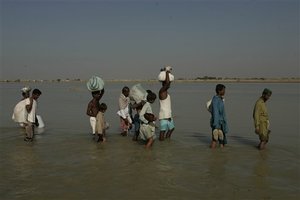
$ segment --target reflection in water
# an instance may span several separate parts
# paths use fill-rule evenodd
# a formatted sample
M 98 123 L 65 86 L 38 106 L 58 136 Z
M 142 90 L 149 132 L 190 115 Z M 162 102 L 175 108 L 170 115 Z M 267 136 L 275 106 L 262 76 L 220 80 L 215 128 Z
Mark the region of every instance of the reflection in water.
M 35 128 L 35 134 L 38 135 L 43 134 L 45 132 L 45 128 Z
M 214 179 L 219 182 L 224 181 L 225 176 L 226 172 L 226 165 L 228 160 L 227 155 L 228 154 L 224 153 L 217 152 L 213 150 L 211 154 L 211 155 L 208 166 L 208 171 L 211 179 Z
M 5 157 L 7 159 L 6 162 L 9 163 L 10 170 L 9 173 L 4 175 L 4 176 L 8 178 L 15 177 L 15 179 L 13 180 L 7 180 L 5 181 L 9 181 L 10 184 L 13 184 L 12 188 L 14 188 L 14 192 L 13 192 L 16 197 L 21 196 L 23 196 L 32 192 L 36 189 L 36 184 L 31 183 L 32 177 L 35 172 L 35 169 L 37 165 L 38 160 L 39 160 L 33 149 L 34 144 L 32 143 L 26 143 L 26 144 L 18 146 L 17 146 L 13 149 L 11 149 Z
M 253 169 L 254 187 L 259 189 L 258 190 L 260 191 L 260 195 L 263 196 L 263 199 L 271 199 L 271 195 L 270 193 L 268 179 L 270 171 L 270 169 L 268 161 L 268 155 L 267 151 L 259 151 L 259 157 L 256 161 Z
M 222 150 L 220 149 L 214 149 L 216 150 L 212 150 L 210 155 L 208 158 L 207 170 L 208 174 L 208 178 L 207 183 L 208 181 L 208 187 L 207 189 L 213 193 L 214 193 L 214 198 L 219 198 L 221 199 L 225 197 L 228 197 L 226 193 L 225 193 L 227 186 L 228 188 L 227 178 L 228 174 L 227 173 L 227 169 L 226 169 L 228 161 L 228 157 L 227 152 L 222 152 Z

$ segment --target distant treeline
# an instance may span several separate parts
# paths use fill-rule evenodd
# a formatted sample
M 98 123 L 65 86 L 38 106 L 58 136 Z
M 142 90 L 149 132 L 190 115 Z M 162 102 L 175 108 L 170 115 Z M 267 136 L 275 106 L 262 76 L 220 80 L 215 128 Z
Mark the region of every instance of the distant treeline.
M 236 82 L 243 81 L 279 81 L 277 82 L 283 81 L 300 82 L 300 77 L 293 77 L 273 78 L 263 78 L 265 77 L 257 78 L 258 77 L 250 78 L 235 78 L 225 77 L 203 76 L 204 77 L 188 78 L 178 78 L 175 80 L 182 81 L 223 81 L 221 80 L 228 81 L 238 81 Z M 47 80 L 25 80 L 21 79 L 11 80 L 0 80 L 0 82 L 13 82 L 17 83 L 22 82 L 70 82 L 85 82 L 88 80 L 78 78 L 74 79 L 68 79 L 70 78 L 63 79 L 57 78 L 59 79 Z M 117 80 L 119 79 L 115 79 L 113 80 L 105 80 L 108 81 L 116 82 L 129 81 L 127 82 L 134 81 L 134 82 L 141 81 L 157 81 L 156 79 L 142 80 L 129 79 L 123 80 L 124 79 Z
M 296 78 L 297 77 L 285 78 L 265 78 L 263 77 L 259 78 L 255 77 L 251 78 L 240 78 L 224 77 L 226 78 L 222 77 L 206 76 L 202 76 L 204 77 L 198 77 L 194 79 L 191 80 L 299 80 L 300 78 L 300 77 Z M 192 79 L 181 78 L 176 79 L 179 80 L 190 80 Z

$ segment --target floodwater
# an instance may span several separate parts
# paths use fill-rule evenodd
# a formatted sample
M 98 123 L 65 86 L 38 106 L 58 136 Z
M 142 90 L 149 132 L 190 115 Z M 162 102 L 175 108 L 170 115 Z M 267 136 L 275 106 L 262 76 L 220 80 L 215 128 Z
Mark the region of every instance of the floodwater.
M 130 87 L 135 83 L 106 83 L 106 92 L 101 102 L 107 103 L 108 109 L 105 115 L 111 126 L 107 133 L 107 142 L 103 144 L 95 143 L 90 134 L 89 120 L 85 113 L 87 105 L 91 97 L 84 83 L 29 83 L 32 88 L 39 88 L 43 93 L 39 100 L 38 113 L 43 117 L 46 127 L 41 130 L 37 130 L 34 142 L 23 142 L 24 132 L 11 120 L 12 110 L 21 97 L 20 90 L 24 85 L 20 83 L 0 83 L 0 118 L 0 196 L 1 200 L 21 199 L 42 200 L 53 199 L 164 199 L 171 200 L 184 199 L 298 199 L 300 185 L 299 166 L 300 162 L 299 141 L 299 84 L 251 83 L 227 83 L 225 105 L 229 124 L 228 145 L 223 149 L 218 148 L 213 150 L 209 148 L 210 140 L 209 114 L 205 107 L 206 102 L 214 95 L 215 83 L 173 83 L 170 91 L 176 129 L 170 141 L 156 141 L 151 150 L 145 150 L 143 145 L 132 141 L 130 137 L 122 137 L 119 133 L 119 120 L 116 114 L 119 94 L 124 84 Z M 257 150 L 258 138 L 254 133 L 252 110 L 255 102 L 265 87 L 271 88 L 273 94 L 267 105 L 269 112 L 272 131 L 267 149 L 263 151 Z M 141 83 L 146 88 L 157 92 L 161 86 L 157 83 Z M 158 113 L 159 104 L 157 100 L 153 106 L 154 113 Z

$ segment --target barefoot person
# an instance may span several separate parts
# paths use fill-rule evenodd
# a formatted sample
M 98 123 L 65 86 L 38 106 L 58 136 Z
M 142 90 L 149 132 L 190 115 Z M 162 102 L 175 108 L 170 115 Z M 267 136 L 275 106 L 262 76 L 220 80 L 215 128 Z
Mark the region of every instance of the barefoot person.
M 140 126 L 140 131 L 139 138 L 146 142 L 146 144 L 145 148 L 151 148 L 153 144 L 156 137 L 155 134 L 155 126 L 154 122 L 156 121 L 156 117 L 154 115 L 152 111 L 151 104 L 153 104 L 155 102 L 156 98 L 156 94 L 148 90 L 147 101 L 143 106 L 142 109 L 139 114 L 140 117 L 139 117 L 141 125 Z
M 34 132 L 34 126 L 37 122 L 36 118 L 37 106 L 37 100 L 41 94 L 41 92 L 39 89 L 35 89 L 32 91 L 32 95 L 30 98 L 30 88 L 23 88 L 22 91 L 23 100 L 21 101 L 15 106 L 12 118 L 14 121 L 20 124 L 20 126 L 25 128 L 26 136 L 24 140 L 27 141 L 31 141 L 33 140 Z
M 259 135 L 260 142 L 258 146 L 259 149 L 261 150 L 265 149 L 266 144 L 267 144 L 269 139 L 269 135 L 271 131 L 269 129 L 269 118 L 267 109 L 266 105 L 266 101 L 268 101 L 272 94 L 272 91 L 266 88 L 267 89 L 264 89 L 261 97 L 256 101 L 253 112 L 253 116 L 255 129 L 255 133 Z
M 127 136 L 128 134 L 128 132 L 132 125 L 132 122 L 130 114 L 130 110 L 129 103 L 130 105 L 130 100 L 129 96 L 130 90 L 127 86 L 123 87 L 123 88 L 119 98 L 119 111 L 116 113 L 119 115 L 120 119 L 121 135 L 123 136 Z
M 90 123 L 92 130 L 92 134 L 95 135 L 96 131 L 96 117 L 99 111 L 100 104 L 100 100 L 103 96 L 105 91 L 104 90 L 104 82 L 100 77 L 96 76 L 92 76 L 88 81 L 87 83 L 87 87 L 88 89 L 91 93 L 93 98 L 88 104 L 86 113 L 89 117 L 90 115 Z
M 146 102 L 147 101 L 142 101 L 139 103 L 135 103 L 131 105 L 132 109 L 137 111 L 136 112 L 136 113 L 133 118 L 134 130 L 134 135 L 132 139 L 133 141 L 137 141 L 138 139 L 139 134 L 140 130 L 140 123 L 141 123 L 140 119 L 140 115 L 139 115 L 143 107 L 143 106 Z
M 101 103 L 99 107 L 99 111 L 96 117 L 96 132 L 98 136 L 97 142 L 105 142 L 106 140 L 106 129 L 110 128 L 109 127 L 107 122 L 105 121 L 104 114 L 105 113 L 107 109 L 107 105 L 105 103 Z
M 25 123 L 26 137 L 24 140 L 27 141 L 32 141 L 34 136 L 34 125 L 36 122 L 37 103 L 37 101 L 38 99 L 42 93 L 39 89 L 34 89 L 32 92 L 32 96 L 26 99 L 25 98 L 26 104 L 26 109 L 28 114 L 27 117 L 27 122 Z
M 88 103 L 87 111 L 86 113 L 89 117 L 90 115 L 90 123 L 92 130 L 92 134 L 95 135 L 96 131 L 96 117 L 99 111 L 100 103 L 101 102 L 99 102 L 102 97 L 104 93 L 104 89 L 100 90 L 102 91 L 93 91 L 92 94 L 93 99 Z
M 226 134 L 228 132 L 227 121 L 225 111 L 224 103 L 225 87 L 223 84 L 217 84 L 216 87 L 216 95 L 212 98 L 211 107 L 211 118 L 210 123 L 212 130 L 212 137 L 211 148 L 215 148 L 217 143 L 217 141 L 219 141 L 220 147 L 224 147 L 225 143 L 227 145 Z
M 135 110 L 136 112 L 133 118 L 134 131 L 134 135 L 132 139 L 134 141 L 138 141 L 140 129 L 140 119 L 139 114 L 142 109 L 143 105 L 146 103 L 147 91 L 142 87 L 143 86 L 139 83 L 131 87 L 129 97 L 131 102 L 130 105 L 133 112 Z
M 169 87 L 170 89 L 171 82 L 171 78 L 170 80 L 171 75 L 170 73 L 172 69 L 169 65 L 167 67 L 163 69 L 159 76 L 159 80 L 161 81 L 162 85 L 161 89 L 159 90 L 160 110 L 159 114 L 160 128 L 160 133 L 159 140 L 162 141 L 166 138 L 170 138 L 175 128 L 174 123 L 172 116 L 171 102 L 171 98 L 168 92 Z M 165 76 L 160 76 L 165 73 Z M 172 79 L 174 79 L 174 77 L 172 74 Z

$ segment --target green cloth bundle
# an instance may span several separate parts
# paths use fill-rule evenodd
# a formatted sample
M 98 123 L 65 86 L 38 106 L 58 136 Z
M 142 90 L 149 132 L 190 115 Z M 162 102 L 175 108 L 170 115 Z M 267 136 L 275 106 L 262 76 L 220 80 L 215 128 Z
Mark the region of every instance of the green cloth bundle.
M 96 91 L 100 91 L 101 90 L 104 88 L 104 82 L 100 77 L 96 76 L 93 76 L 88 80 L 87 85 L 88 90 L 92 92 Z

